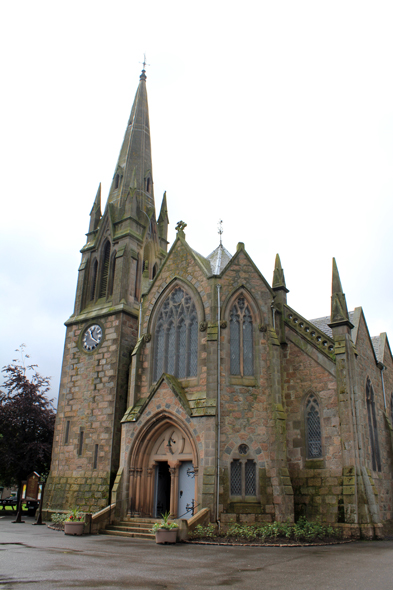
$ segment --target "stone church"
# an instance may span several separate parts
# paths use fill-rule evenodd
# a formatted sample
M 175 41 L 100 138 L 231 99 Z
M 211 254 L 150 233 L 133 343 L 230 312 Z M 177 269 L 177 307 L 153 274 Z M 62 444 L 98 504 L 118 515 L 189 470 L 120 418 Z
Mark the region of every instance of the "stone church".
M 45 503 L 48 509 L 57 510 L 77 506 L 83 511 L 95 513 L 115 502 L 118 515 L 158 516 L 169 510 L 172 516 L 186 518 L 204 508 L 209 508 L 211 521 L 266 522 L 298 519 L 301 515 L 328 523 L 340 523 L 357 534 L 377 535 L 393 517 L 393 367 L 391 350 L 385 333 L 371 338 L 361 307 L 349 313 L 336 264 L 333 258 L 331 316 L 308 321 L 288 305 L 286 281 L 278 254 L 275 261 L 272 285 L 259 271 L 243 243 L 238 243 L 236 253 L 230 254 L 221 243 L 208 257 L 200 254 L 186 241 L 185 222 L 178 222 L 176 239 L 168 251 L 168 207 L 165 193 L 157 219 L 155 205 L 146 76 L 143 69 L 127 126 L 105 208 L 101 213 L 101 187 L 94 200 L 86 242 L 83 247 L 73 315 L 66 321 L 66 335 L 51 470 L 46 486 Z

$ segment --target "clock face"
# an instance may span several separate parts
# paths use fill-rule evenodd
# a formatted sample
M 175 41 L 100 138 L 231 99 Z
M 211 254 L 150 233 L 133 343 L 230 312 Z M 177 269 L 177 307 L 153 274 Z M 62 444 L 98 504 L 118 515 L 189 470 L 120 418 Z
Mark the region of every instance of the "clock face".
M 87 351 L 93 351 L 100 343 L 102 339 L 103 335 L 102 329 L 99 325 L 95 324 L 85 330 L 83 335 L 82 342 L 83 348 Z

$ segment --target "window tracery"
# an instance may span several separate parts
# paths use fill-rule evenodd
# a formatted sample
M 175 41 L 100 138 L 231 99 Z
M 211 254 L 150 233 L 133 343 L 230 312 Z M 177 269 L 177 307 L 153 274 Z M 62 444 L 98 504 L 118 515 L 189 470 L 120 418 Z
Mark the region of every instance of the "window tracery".
M 245 297 L 242 295 L 237 298 L 230 311 L 230 374 L 241 376 L 253 376 L 253 323 L 251 311 Z
M 181 379 L 197 375 L 198 324 L 197 314 L 195 304 L 192 299 L 181 287 L 177 287 L 170 294 L 163 303 L 157 319 L 155 334 L 154 377 L 154 381 L 157 381 L 164 371 Z

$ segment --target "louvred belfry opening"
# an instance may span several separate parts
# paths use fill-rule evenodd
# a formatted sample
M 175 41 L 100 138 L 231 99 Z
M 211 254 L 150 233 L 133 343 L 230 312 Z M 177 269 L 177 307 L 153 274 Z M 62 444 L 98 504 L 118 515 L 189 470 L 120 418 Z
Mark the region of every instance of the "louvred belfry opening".
M 101 279 L 100 286 L 99 298 L 106 297 L 107 288 L 109 272 L 110 252 L 110 244 L 108 241 L 105 246 L 104 251 L 103 263 Z

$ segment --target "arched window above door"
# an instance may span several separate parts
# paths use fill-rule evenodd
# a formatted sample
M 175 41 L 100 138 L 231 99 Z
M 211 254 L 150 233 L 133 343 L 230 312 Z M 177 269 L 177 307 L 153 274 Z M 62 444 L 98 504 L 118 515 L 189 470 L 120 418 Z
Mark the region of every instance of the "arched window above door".
M 189 294 L 180 287 L 176 287 L 163 302 L 156 321 L 156 326 L 154 334 L 154 382 L 165 372 L 179 378 L 193 377 L 197 375 L 198 329 L 198 319 L 195 304 Z

